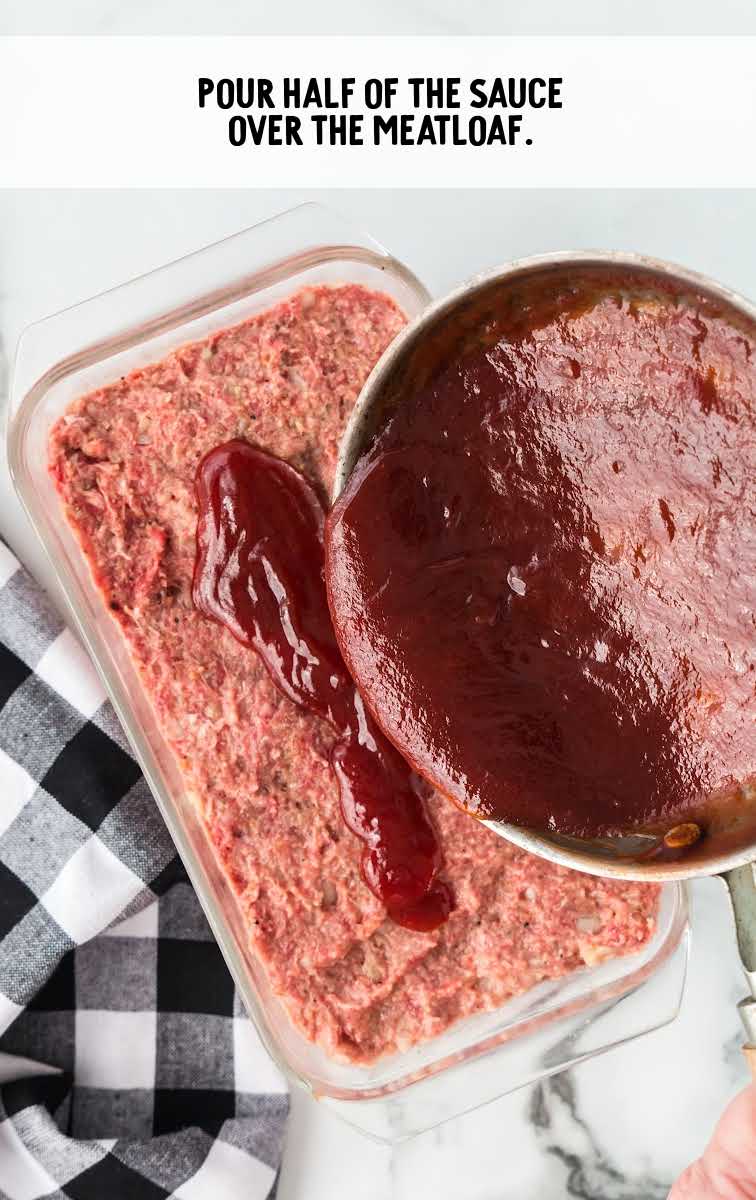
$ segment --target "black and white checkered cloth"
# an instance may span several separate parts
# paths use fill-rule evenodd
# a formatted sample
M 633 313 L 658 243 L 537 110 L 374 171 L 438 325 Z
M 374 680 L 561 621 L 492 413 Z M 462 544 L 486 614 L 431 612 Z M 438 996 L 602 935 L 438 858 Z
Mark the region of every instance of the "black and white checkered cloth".
M 285 1082 L 269 1059 L 243 1009 L 205 919 L 97 677 L 82 649 L 12 553 L 0 542 L 0 1196 L 5 1200 L 164 1200 L 259 1200 L 274 1193 L 288 1105 Z

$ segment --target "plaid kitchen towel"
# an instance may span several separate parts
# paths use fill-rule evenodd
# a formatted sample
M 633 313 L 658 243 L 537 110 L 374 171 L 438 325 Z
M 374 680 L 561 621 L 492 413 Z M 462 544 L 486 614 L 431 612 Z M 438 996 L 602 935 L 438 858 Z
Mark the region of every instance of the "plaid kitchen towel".
M 34 582 L 0 542 L 0 1197 L 5 1200 L 69 1197 L 73 1200 L 261 1200 L 275 1191 L 288 1103 L 285 1086 L 244 1013 L 229 975 L 170 840 L 90 662 Z

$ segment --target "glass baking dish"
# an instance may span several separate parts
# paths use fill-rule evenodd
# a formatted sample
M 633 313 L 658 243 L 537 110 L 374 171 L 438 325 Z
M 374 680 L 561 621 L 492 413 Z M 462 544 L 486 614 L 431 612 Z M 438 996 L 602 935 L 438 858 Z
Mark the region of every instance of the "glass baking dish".
M 237 904 L 157 725 L 120 631 L 105 608 L 47 473 L 47 441 L 51 426 L 74 398 L 161 357 L 176 347 L 247 318 L 309 284 L 355 282 L 390 294 L 410 318 L 427 306 L 429 295 L 413 274 L 375 242 L 322 206 L 308 203 L 29 327 L 19 341 L 11 392 L 8 455 L 15 486 L 55 570 L 69 618 L 93 658 L 189 874 L 245 1004 L 271 1056 L 287 1074 L 363 1131 L 386 1142 L 399 1140 L 670 1021 L 678 1010 L 685 975 L 688 937 L 685 892 L 677 885 L 663 887 L 657 933 L 642 952 L 544 984 L 493 1012 L 464 1020 L 434 1040 L 366 1067 L 333 1061 L 295 1030 L 246 939 Z

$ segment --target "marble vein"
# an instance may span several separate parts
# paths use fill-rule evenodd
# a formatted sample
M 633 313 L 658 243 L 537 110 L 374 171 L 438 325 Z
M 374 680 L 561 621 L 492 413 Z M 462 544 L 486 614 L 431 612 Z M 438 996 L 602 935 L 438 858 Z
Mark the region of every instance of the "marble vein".
M 570 1073 L 566 1072 L 536 1086 L 531 1097 L 529 1115 L 543 1149 L 565 1168 L 565 1183 L 567 1194 L 580 1200 L 665 1200 L 672 1181 L 662 1182 L 646 1174 L 630 1177 L 617 1167 L 598 1142 L 586 1120 L 580 1115 L 577 1093 Z

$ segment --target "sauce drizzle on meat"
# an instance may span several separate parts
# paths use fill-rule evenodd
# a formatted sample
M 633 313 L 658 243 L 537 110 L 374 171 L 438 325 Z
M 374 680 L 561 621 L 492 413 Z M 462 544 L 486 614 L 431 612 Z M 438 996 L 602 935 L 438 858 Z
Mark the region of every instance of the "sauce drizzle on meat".
M 211 450 L 200 463 L 195 481 L 199 511 L 193 603 L 205 615 L 226 626 L 242 644 L 257 653 L 277 687 L 289 699 L 329 723 L 337 735 L 330 761 L 338 782 L 342 814 L 347 827 L 363 842 L 362 871 L 366 884 L 384 904 L 393 921 L 410 929 L 428 931 L 445 922 L 453 905 L 450 887 L 438 877 L 441 861 L 436 835 L 423 807 L 422 784 L 366 712 L 338 649 L 329 615 L 324 578 L 324 509 L 312 485 L 288 463 L 237 438 Z

